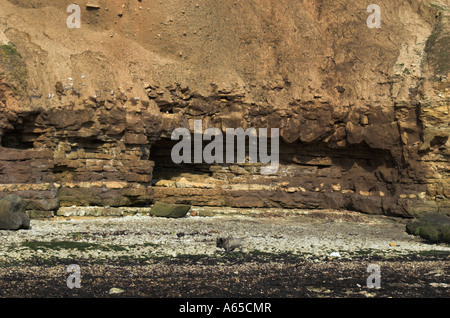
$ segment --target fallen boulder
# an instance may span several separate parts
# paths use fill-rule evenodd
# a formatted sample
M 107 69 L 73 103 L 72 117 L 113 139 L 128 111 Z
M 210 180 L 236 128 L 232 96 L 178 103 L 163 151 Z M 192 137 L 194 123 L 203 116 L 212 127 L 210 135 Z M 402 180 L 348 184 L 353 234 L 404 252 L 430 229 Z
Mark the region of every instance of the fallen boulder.
M 446 215 L 442 214 L 434 213 L 427 213 L 415 220 L 409 222 L 406 227 L 406 230 L 408 234 L 419 236 L 428 241 L 432 243 L 450 243 L 450 217 Z
M 150 215 L 158 217 L 175 218 L 181 218 L 186 216 L 189 211 L 191 207 L 190 205 L 173 204 L 169 204 L 161 202 L 155 202 L 150 212 Z
M 25 210 L 26 203 L 22 198 L 16 195 L 8 195 L 0 199 L 0 230 L 9 230 L 30 229 L 30 218 L 26 215 Z

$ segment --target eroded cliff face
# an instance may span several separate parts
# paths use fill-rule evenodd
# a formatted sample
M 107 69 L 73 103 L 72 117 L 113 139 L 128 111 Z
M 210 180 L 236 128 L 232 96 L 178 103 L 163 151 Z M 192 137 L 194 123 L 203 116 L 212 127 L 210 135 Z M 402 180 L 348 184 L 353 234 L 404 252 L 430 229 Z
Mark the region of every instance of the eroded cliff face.
M 367 4 L 356 1 L 278 1 L 266 0 L 230 1 L 88 1 L 81 1 L 81 28 L 69 29 L 66 24 L 68 3 L 62 1 L 0 0 L 0 75 L 0 192 L 19 194 L 27 200 L 29 210 L 54 211 L 60 206 L 85 205 L 114 206 L 137 206 L 151 204 L 154 200 L 216 206 L 350 209 L 369 213 L 410 216 L 429 211 L 450 214 L 449 111 L 449 3 L 442 1 L 385 1 L 381 3 L 381 28 L 367 28 Z M 280 128 L 279 167 L 277 174 L 268 176 L 260 174 L 260 164 L 174 164 L 170 155 L 174 142 L 170 138 L 173 129 L 183 127 L 194 130 L 194 120 L 202 120 L 202 128 Z

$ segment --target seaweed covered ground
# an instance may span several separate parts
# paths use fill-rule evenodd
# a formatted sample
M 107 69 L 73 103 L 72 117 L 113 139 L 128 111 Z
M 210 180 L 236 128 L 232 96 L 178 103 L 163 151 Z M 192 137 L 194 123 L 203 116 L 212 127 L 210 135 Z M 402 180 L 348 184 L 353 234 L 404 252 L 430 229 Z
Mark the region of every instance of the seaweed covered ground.
M 121 262 L 106 264 L 98 264 L 94 261 L 90 262 L 80 262 L 81 276 L 80 288 L 68 288 L 67 282 L 70 278 L 66 271 L 68 264 L 39 264 L 0 268 L 0 296 L 5 297 L 86 297 L 90 298 L 117 297 L 186 298 L 254 298 L 306 298 L 339 297 L 364 298 L 371 297 L 420 297 L 433 298 L 450 296 L 450 285 L 448 256 L 409 257 L 385 260 L 378 258 L 363 257 L 351 260 L 330 260 L 326 259 L 315 262 L 286 255 L 235 255 L 222 258 L 200 257 L 183 257 L 143 262 Z M 370 275 L 366 270 L 371 263 L 380 265 L 381 281 L 380 288 L 368 288 L 367 281 Z
M 199 298 L 257 297 L 262 298 L 355 298 L 416 297 L 437 298 L 450 297 L 450 247 L 446 244 L 431 244 L 418 237 L 407 234 L 405 230 L 408 220 L 338 211 L 315 211 L 286 214 L 279 211 L 258 211 L 253 213 L 226 214 L 206 216 L 190 216 L 180 219 L 166 219 L 141 215 L 107 218 L 76 217 L 45 220 L 32 220 L 31 231 L 0 231 L 0 297 L 40 297 L 51 298 L 74 297 L 102 298 L 107 297 Z M 231 252 L 226 252 L 215 245 L 218 237 L 239 237 L 243 245 Z M 67 270 L 74 264 L 79 272 Z M 197 215 L 206 214 L 202 210 Z

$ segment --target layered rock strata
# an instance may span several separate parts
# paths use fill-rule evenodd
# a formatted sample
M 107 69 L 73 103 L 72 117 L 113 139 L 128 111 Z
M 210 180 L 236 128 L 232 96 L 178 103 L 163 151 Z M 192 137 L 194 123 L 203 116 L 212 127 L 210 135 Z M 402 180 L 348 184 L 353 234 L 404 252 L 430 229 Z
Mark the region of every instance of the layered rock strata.
M 66 5 L 47 1 L 0 0 L 2 11 L 0 15 L 0 190 L 2 194 L 16 194 L 26 199 L 28 211 L 50 215 L 61 206 L 147 206 L 156 201 L 213 206 L 346 209 L 370 213 L 409 216 L 429 211 L 450 214 L 449 111 L 449 6 L 441 1 L 384 1 L 381 7 L 382 27 L 370 29 L 365 22 L 370 14 L 359 1 L 207 1 L 197 2 L 98 1 L 94 7 L 81 0 L 81 29 L 68 29 Z M 194 133 L 194 120 L 201 120 L 203 128 L 219 128 L 224 134 L 227 128 L 280 128 L 279 167 L 277 174 L 267 176 L 260 173 L 261 164 L 174 164 L 170 152 L 176 142 L 169 139 L 174 129 L 184 127 Z

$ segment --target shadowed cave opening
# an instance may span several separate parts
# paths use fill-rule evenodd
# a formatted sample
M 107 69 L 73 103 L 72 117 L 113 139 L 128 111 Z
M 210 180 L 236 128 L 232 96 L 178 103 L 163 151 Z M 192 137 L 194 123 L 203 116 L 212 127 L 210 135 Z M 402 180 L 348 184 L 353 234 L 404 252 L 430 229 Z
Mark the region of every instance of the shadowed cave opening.
M 39 134 L 33 132 L 34 128 L 36 127 L 35 122 L 37 115 L 31 115 L 23 118 L 22 117 L 22 121 L 14 126 L 14 129 L 6 131 L 2 137 L 1 135 L 1 146 L 5 148 L 15 149 L 20 150 L 29 150 L 34 148 L 34 142 L 39 136 Z
M 394 179 L 389 179 L 395 172 L 395 165 L 391 154 L 388 150 L 372 149 L 367 144 L 351 145 L 344 148 L 334 149 L 328 147 L 322 143 L 307 144 L 299 141 L 292 143 L 286 143 L 280 139 L 279 152 L 279 170 L 275 175 L 267 176 L 261 175 L 259 170 L 260 164 L 239 164 L 233 163 L 215 164 L 193 164 L 176 164 L 172 161 L 171 154 L 172 148 L 180 141 L 163 138 L 151 147 L 150 159 L 155 162 L 153 173 L 153 185 L 162 180 L 176 180 L 182 177 L 198 181 L 216 179 L 220 179 L 233 183 L 251 183 L 270 184 L 274 182 L 287 181 L 294 185 L 302 185 L 308 190 L 314 191 L 318 184 L 324 183 L 329 185 L 341 183 L 343 189 L 349 189 L 355 191 L 385 191 L 389 192 L 395 190 Z M 248 155 L 248 141 L 246 147 L 246 155 Z
M 194 177 L 212 177 L 213 173 L 211 169 L 211 166 L 229 167 L 231 165 L 235 165 L 235 163 L 214 163 L 210 164 L 206 163 L 194 163 L 194 152 L 195 150 L 193 141 L 191 144 L 191 163 L 174 163 L 171 156 L 171 152 L 175 145 L 180 142 L 177 140 L 172 140 L 168 138 L 163 138 L 152 147 L 150 153 L 150 159 L 156 163 L 153 172 L 153 184 L 161 180 L 170 180 L 185 175 L 189 175 Z M 223 137 L 223 160 L 226 161 L 226 136 Z M 235 141 L 234 148 L 234 162 L 236 162 L 237 144 Z M 202 145 L 202 151 L 211 142 L 209 141 L 204 141 Z M 245 152 L 248 156 L 248 137 L 246 137 Z M 214 156 L 215 152 L 212 153 Z

